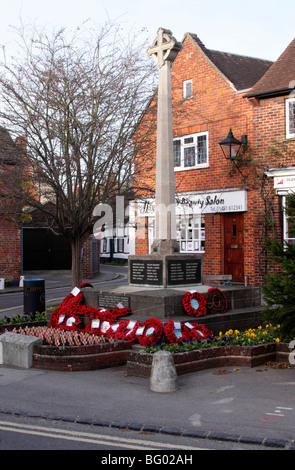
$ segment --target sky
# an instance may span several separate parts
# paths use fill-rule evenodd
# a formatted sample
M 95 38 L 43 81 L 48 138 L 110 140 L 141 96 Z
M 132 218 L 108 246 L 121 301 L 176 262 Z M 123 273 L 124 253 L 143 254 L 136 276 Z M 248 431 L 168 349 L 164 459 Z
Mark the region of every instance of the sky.
M 208 49 L 234 53 L 275 61 L 286 48 L 295 36 L 294 19 L 295 4 L 293 0 L 249 0 L 245 1 L 229 0 L 186 0 L 182 3 L 178 0 L 53 0 L 45 1 L 33 0 L 0 0 L 1 5 L 0 28 L 0 47 L 5 46 L 6 52 L 13 54 L 15 49 L 15 37 L 12 32 L 11 26 L 19 26 L 21 20 L 24 24 L 35 23 L 43 27 L 66 27 L 74 30 L 85 21 L 89 19 L 98 24 L 103 24 L 108 20 L 119 23 L 126 32 L 133 30 L 141 34 L 143 38 L 148 38 L 152 44 L 159 27 L 170 29 L 177 40 L 181 42 L 186 32 L 196 33 Z

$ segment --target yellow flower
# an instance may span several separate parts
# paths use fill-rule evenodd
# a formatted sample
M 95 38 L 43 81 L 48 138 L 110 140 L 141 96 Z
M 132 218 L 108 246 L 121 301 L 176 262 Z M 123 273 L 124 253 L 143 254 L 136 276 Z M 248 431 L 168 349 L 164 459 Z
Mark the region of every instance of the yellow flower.
M 235 330 L 234 332 L 236 335 L 240 334 L 239 330 Z
M 261 330 L 262 328 L 262 326 L 258 326 L 258 329 Z
M 219 337 L 222 337 L 222 331 L 219 332 Z
M 280 342 L 279 338 L 276 338 L 275 340 L 277 343 Z

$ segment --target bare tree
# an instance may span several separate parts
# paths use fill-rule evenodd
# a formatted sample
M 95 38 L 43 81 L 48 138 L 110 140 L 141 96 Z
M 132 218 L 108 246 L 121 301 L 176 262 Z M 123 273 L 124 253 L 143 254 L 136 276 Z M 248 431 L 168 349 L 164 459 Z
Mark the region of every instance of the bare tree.
M 94 223 L 93 210 L 98 203 L 109 203 L 116 194 L 123 195 L 127 192 L 134 191 L 134 157 L 139 150 L 147 156 L 136 167 L 136 171 L 140 172 L 149 165 L 149 151 L 142 151 L 146 141 L 144 133 L 134 139 L 134 131 L 151 95 L 156 70 L 146 54 L 147 46 L 142 44 L 134 37 L 125 43 L 120 36 L 120 29 L 115 25 L 106 24 L 100 30 L 98 35 L 89 30 L 84 35 L 84 29 L 71 34 L 65 30 L 49 33 L 39 28 L 21 26 L 17 31 L 20 48 L 20 56 L 0 65 L 0 111 L 1 125 L 9 130 L 10 134 L 16 138 L 22 136 L 26 142 L 25 171 L 22 164 L 21 188 L 14 191 L 14 197 L 21 199 L 23 205 L 35 207 L 42 211 L 47 218 L 48 225 L 55 233 L 68 237 L 72 250 L 72 285 L 78 285 L 81 280 L 81 251 L 83 243 L 92 232 Z M 154 128 L 151 120 L 145 133 Z

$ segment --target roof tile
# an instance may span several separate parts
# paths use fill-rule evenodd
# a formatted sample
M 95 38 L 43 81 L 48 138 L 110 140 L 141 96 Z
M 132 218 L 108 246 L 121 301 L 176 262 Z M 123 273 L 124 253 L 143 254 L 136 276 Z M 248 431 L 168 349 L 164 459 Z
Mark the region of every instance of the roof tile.
M 211 61 L 226 77 L 235 86 L 237 90 L 242 90 L 251 88 L 267 71 L 272 66 L 273 62 L 266 60 L 240 55 L 207 49 L 196 34 L 189 33 L 192 38 Z

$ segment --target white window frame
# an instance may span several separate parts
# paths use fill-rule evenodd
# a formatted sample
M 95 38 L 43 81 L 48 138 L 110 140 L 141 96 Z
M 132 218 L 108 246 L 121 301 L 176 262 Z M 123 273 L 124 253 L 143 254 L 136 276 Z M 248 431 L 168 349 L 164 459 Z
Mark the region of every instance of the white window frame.
M 295 236 L 291 237 L 289 233 L 289 225 L 288 218 L 289 218 L 286 212 L 286 196 L 283 196 L 282 200 L 283 218 L 283 237 L 284 243 L 291 244 L 295 244 Z
M 189 170 L 209 167 L 209 132 L 203 132 L 201 133 L 197 133 L 189 135 L 185 135 L 180 137 L 175 138 L 173 141 L 174 143 L 179 142 L 180 147 L 177 148 L 180 149 L 180 158 L 178 166 L 174 166 L 174 170 L 177 171 Z M 198 150 L 199 138 L 203 138 L 201 137 L 206 137 L 206 162 L 198 163 Z M 194 148 L 195 152 L 194 151 L 195 161 L 195 165 L 185 165 L 185 154 L 190 148 Z M 174 161 L 175 164 L 175 158 Z
M 176 215 L 176 238 L 179 242 L 180 248 L 181 253 L 205 253 L 205 216 L 201 214 L 187 214 L 185 215 Z M 149 223 L 148 221 L 149 231 L 149 253 L 151 253 L 151 247 L 155 237 L 155 217 L 149 217 Z
M 288 98 L 290 99 L 286 99 L 286 138 L 295 138 L 295 122 L 294 125 L 294 132 L 290 132 L 290 105 L 292 105 L 294 109 L 294 115 L 295 113 L 295 98 Z
M 192 79 L 187 80 L 183 81 L 183 98 L 186 99 L 192 98 L 193 94 L 192 81 Z M 190 86 L 190 93 L 188 93 L 188 86 Z
M 176 215 L 176 237 L 179 242 L 180 246 L 180 253 L 205 253 L 205 216 L 200 214 L 188 214 L 186 215 Z

